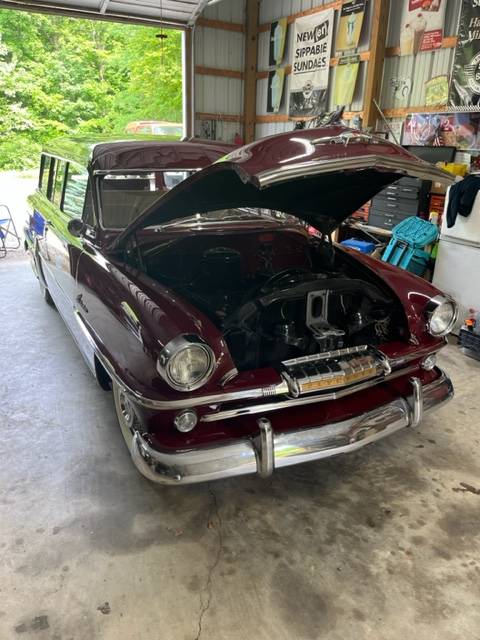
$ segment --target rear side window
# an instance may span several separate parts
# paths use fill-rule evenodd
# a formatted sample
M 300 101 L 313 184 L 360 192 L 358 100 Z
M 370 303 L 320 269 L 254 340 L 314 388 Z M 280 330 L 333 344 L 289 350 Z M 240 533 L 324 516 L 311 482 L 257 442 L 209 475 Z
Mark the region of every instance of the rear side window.
M 65 161 L 56 159 L 55 164 L 55 174 L 52 193 L 50 199 L 53 202 L 60 208 L 62 205 L 63 196 L 65 181 L 65 177 L 67 164 Z
M 83 213 L 88 180 L 88 174 L 85 170 L 70 163 L 68 166 L 64 192 L 63 207 L 64 212 L 73 217 L 81 218 Z
M 39 177 L 39 189 L 46 195 L 48 195 L 48 190 L 49 178 L 50 170 L 52 162 L 52 157 L 45 155 L 41 155 L 41 161 Z

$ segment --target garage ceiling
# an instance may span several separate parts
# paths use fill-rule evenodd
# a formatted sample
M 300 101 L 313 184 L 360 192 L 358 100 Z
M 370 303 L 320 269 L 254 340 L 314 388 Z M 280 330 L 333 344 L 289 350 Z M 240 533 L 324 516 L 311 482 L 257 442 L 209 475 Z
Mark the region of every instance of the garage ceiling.
M 212 4 L 216 0 L 0 0 L 0 8 L 7 8 L 50 13 L 79 17 L 133 22 L 145 24 L 161 24 L 185 28 L 193 25 L 207 4 Z

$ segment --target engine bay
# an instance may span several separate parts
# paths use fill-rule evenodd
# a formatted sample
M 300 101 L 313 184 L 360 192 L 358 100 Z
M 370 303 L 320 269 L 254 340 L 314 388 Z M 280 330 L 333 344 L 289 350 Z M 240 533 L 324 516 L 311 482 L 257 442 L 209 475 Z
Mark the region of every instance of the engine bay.
M 222 333 L 238 371 L 277 365 L 286 360 L 361 345 L 375 346 L 405 336 L 405 321 L 401 307 L 388 290 L 365 275 L 359 265 L 358 270 L 342 258 L 330 242 L 309 235 L 301 228 L 282 228 L 267 230 L 235 230 L 221 233 L 171 234 L 155 245 L 143 251 L 143 268 L 148 275 L 176 292 L 207 316 Z

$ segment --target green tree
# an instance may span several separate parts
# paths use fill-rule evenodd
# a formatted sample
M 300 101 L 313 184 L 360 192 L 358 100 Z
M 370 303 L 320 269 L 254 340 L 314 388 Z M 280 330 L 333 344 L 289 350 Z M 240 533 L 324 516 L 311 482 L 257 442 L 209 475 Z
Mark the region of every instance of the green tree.
M 181 36 L 179 31 L 168 31 L 168 37 L 160 42 L 156 37 L 158 32 L 155 28 L 41 15 L 0 9 L 0 168 L 20 168 L 36 164 L 41 145 L 54 137 L 88 132 L 107 133 L 121 132 L 129 121 L 143 119 L 181 121 L 182 103 Z

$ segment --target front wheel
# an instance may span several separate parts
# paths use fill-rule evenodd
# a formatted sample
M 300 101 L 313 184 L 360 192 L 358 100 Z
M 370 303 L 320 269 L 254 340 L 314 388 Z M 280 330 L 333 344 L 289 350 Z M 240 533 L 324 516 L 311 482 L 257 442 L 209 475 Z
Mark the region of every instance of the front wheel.
M 115 409 L 118 421 L 125 441 L 129 450 L 131 450 L 131 446 L 134 433 L 135 413 L 132 403 L 123 389 L 116 381 L 112 380 L 112 387 Z

